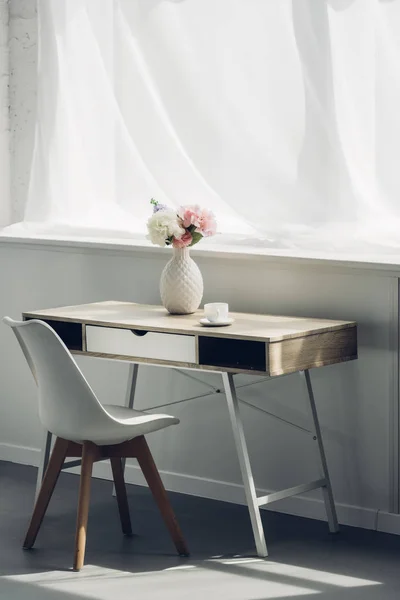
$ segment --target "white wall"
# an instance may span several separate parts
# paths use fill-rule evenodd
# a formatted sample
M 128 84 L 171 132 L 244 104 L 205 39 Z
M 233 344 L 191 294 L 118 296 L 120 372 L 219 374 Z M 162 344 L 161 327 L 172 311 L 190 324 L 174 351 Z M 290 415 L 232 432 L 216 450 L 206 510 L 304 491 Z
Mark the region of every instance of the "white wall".
M 0 0 L 0 228 L 8 224 L 10 217 L 10 180 L 9 171 L 10 167 L 9 152 L 9 107 L 10 103 L 9 96 L 9 32 L 8 27 L 9 19 L 8 0 Z
M 341 521 L 374 527 L 374 511 L 388 511 L 391 503 L 390 410 L 397 398 L 395 385 L 397 376 L 393 333 L 397 328 L 397 315 L 394 311 L 398 279 L 383 276 L 317 268 L 284 268 L 258 260 L 197 258 L 204 276 L 206 291 L 204 301 L 227 300 L 235 310 L 318 316 L 356 320 L 359 324 L 359 361 L 312 371 L 336 498 L 340 506 Z M 0 271 L 2 279 L 0 313 L 18 317 L 23 310 L 109 299 L 159 303 L 158 282 L 167 254 L 147 255 L 145 251 L 112 252 L 99 250 L 55 249 L 3 242 L 0 246 Z M 169 411 L 181 418 L 181 426 L 152 436 L 151 443 L 161 470 L 174 474 L 166 477 L 170 488 L 239 501 L 243 498 L 238 485 L 240 477 L 223 394 L 212 395 L 173 406 Z M 244 406 L 243 413 L 257 485 L 262 489 L 274 490 L 314 478 L 317 473 L 311 436 Z M 1 325 L 0 348 L 2 359 L 0 366 L 0 458 L 35 463 L 40 443 L 40 430 L 37 417 L 34 384 L 11 332 Z M 308 423 L 304 391 L 298 376 L 242 388 L 240 397 L 303 426 Z M 177 400 L 208 392 L 207 386 L 165 369 L 141 367 L 138 391 L 138 407 L 145 408 L 163 401 Z M 112 402 L 123 402 L 128 366 L 85 358 L 79 361 L 100 397 Z M 294 500 L 281 504 L 284 508 L 307 515 L 323 516 L 321 504 Z M 219 377 L 201 374 L 198 379 L 220 386 Z M 136 473 L 131 469 L 129 477 L 136 482 Z M 238 383 L 249 382 L 249 377 L 240 377 Z

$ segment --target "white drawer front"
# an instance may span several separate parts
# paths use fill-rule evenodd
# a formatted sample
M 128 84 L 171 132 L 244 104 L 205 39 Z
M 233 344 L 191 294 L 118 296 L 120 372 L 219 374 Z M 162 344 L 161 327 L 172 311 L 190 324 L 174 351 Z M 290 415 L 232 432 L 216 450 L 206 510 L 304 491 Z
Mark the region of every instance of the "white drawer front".
M 191 336 L 153 332 L 148 332 L 144 335 L 137 335 L 129 329 L 125 329 L 91 326 L 86 326 L 86 337 L 87 351 L 98 353 L 129 356 L 140 358 L 144 358 L 164 360 L 174 362 L 187 362 L 196 363 L 195 337 Z

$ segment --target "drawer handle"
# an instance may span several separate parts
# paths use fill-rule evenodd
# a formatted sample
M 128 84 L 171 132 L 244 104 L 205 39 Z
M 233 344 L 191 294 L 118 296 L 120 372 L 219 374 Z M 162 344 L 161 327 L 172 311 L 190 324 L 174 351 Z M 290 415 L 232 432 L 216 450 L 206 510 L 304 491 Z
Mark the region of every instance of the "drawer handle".
M 148 333 L 147 331 L 143 330 L 136 330 L 132 329 L 131 331 L 135 336 L 142 337 Z

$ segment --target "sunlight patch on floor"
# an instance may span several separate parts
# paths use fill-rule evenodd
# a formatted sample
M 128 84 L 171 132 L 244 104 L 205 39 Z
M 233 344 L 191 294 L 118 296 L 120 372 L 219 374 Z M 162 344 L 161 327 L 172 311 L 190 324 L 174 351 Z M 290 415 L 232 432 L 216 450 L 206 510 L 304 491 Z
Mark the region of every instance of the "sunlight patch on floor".
M 242 600 L 243 594 L 248 592 L 249 581 L 245 573 L 235 574 L 233 585 L 233 573 L 225 567 L 221 570 L 210 569 L 204 560 L 197 564 L 169 567 L 158 570 L 133 573 L 128 571 L 123 571 L 88 565 L 79 573 L 57 571 L 0 577 L 0 588 L 2 578 L 16 584 L 25 584 L 49 592 L 72 595 L 76 594 L 80 599 L 97 600 L 106 600 L 117 597 L 122 597 L 130 587 L 139 597 L 164 600 L 166 586 L 176 599 L 187 598 L 189 593 L 191 600 L 198 600 L 207 597 L 229 598 L 229 600 Z M 319 593 L 319 590 L 284 582 L 268 581 L 263 577 L 255 580 L 252 575 L 253 598 L 257 598 L 261 593 L 262 600 L 292 598 Z
M 242 556 L 231 558 L 221 557 L 189 562 L 185 564 L 173 564 L 156 569 L 157 563 L 141 564 L 141 560 L 132 561 L 132 570 L 121 570 L 92 565 L 86 565 L 80 573 L 69 571 L 53 571 L 0 577 L 8 583 L 32 586 L 38 590 L 55 593 L 74 595 L 81 599 L 111 600 L 110 598 L 121 597 L 130 589 L 145 599 L 164 600 L 164 591 L 167 587 L 177 600 L 185 597 L 189 589 L 191 600 L 203 599 L 211 594 L 222 599 L 237 600 L 242 599 L 244 591 L 251 585 L 253 598 L 259 597 L 263 600 L 318 595 L 335 590 L 341 595 L 340 588 L 354 588 L 381 585 L 381 582 L 342 574 L 274 562 L 262 559 Z M 262 589 L 262 596 L 256 595 Z M 224 595 L 229 589 L 229 596 Z
M 327 585 L 348 588 L 378 585 L 382 585 L 382 582 L 335 573 L 296 566 L 294 565 L 278 563 L 267 560 L 253 558 L 234 558 L 232 559 L 213 559 L 211 562 L 219 563 L 228 566 L 245 565 L 252 570 L 258 570 L 267 573 L 299 579 L 306 581 L 320 583 Z

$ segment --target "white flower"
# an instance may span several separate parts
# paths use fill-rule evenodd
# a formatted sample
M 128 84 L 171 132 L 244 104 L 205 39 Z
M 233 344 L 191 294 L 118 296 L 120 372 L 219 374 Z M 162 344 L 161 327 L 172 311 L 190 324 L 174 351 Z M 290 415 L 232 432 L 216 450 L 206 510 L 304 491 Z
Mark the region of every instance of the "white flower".
M 178 217 L 175 211 L 170 209 L 166 210 L 159 210 L 152 215 L 147 222 L 147 226 L 149 234 L 147 237 L 153 243 L 160 246 L 165 246 L 168 239 L 173 236 L 179 240 L 185 232 L 185 229 L 180 226 L 178 221 Z

